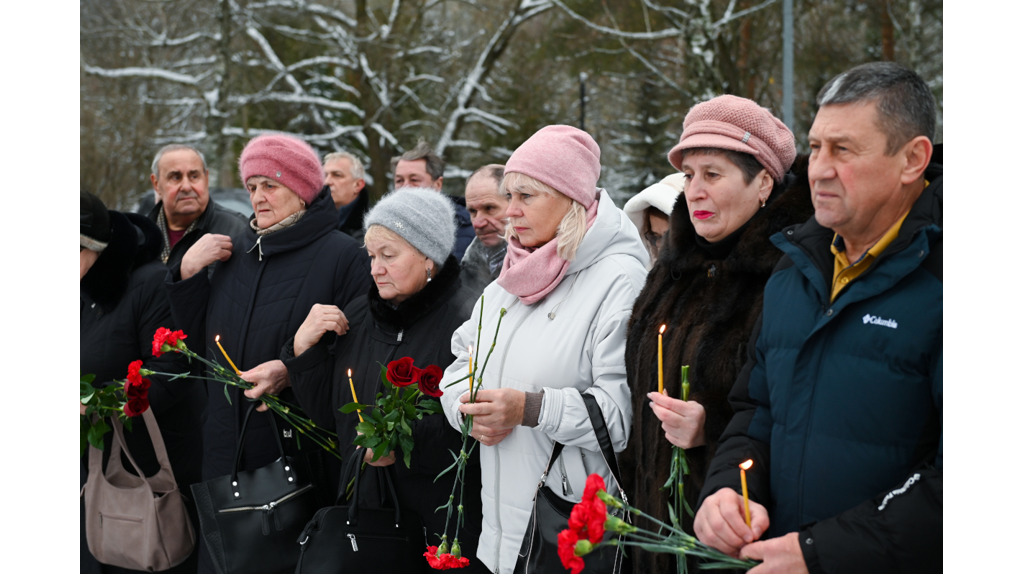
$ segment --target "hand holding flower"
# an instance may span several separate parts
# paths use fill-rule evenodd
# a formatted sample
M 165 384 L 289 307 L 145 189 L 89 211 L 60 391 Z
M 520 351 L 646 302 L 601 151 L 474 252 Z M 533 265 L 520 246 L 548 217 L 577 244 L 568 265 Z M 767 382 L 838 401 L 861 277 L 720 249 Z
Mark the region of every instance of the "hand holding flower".
M 257 399 L 264 394 L 278 395 L 283 390 L 291 385 L 286 368 L 281 360 L 273 360 L 261 364 L 247 371 L 241 372 L 239 376 L 244 380 L 255 385 L 252 389 L 245 390 L 244 395 L 251 399 Z M 257 407 L 257 411 L 264 412 L 269 408 L 265 403 Z

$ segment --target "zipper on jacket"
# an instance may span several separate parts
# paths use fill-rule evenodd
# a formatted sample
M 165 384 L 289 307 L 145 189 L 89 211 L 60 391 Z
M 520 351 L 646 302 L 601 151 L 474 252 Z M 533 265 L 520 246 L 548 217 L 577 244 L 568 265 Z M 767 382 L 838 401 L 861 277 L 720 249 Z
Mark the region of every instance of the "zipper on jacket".
M 501 541 L 503 533 L 500 516 L 500 479 L 501 475 L 500 466 L 500 451 L 495 450 L 495 507 L 496 509 L 495 518 L 497 526 L 497 535 L 495 568 L 495 572 L 500 572 Z M 509 347 L 516 333 L 529 315 L 529 309 L 527 311 L 514 328 L 506 342 L 501 364 L 499 370 L 499 374 L 496 388 L 501 388 L 501 384 L 505 363 L 507 359 Z M 507 309 L 511 309 L 515 304 L 519 302 L 518 297 Z

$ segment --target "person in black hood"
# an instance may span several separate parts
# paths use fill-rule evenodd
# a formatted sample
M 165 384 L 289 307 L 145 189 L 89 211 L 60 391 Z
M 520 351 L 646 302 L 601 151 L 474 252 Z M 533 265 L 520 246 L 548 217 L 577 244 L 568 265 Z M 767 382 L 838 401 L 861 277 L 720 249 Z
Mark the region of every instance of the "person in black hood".
M 342 310 L 335 306 L 315 306 L 294 337 L 281 352 L 300 405 L 313 417 L 314 423 L 337 431 L 342 454 L 351 454 L 358 421 L 357 413 L 343 414 L 338 409 L 352 400 L 347 373 L 350 368 L 357 396 L 369 403 L 381 391 L 380 366 L 404 357 L 412 357 L 416 366 L 438 365 L 443 370 L 455 360 L 450 345 L 452 333 L 469 318 L 476 298 L 471 289 L 461 283 L 459 263 L 451 253 L 455 237 L 452 202 L 429 188 L 401 188 L 384 198 L 367 214 L 365 242 L 375 286 Z M 400 508 L 417 514 L 424 522 L 429 538 L 396 550 L 422 556 L 427 544 L 437 545 L 445 528 L 445 513 L 435 512 L 451 495 L 453 474 L 435 484 L 434 478 L 451 463 L 451 453 L 461 449 L 461 435 L 450 427 L 442 414 L 428 415 L 413 425 L 414 446 L 409 469 L 404 465 L 402 452 L 389 453 L 372 463 L 370 451 L 364 459 L 372 466 L 368 473 L 392 472 Z M 481 517 L 479 461 L 475 452 L 467 468 L 464 507 L 465 524 L 459 534 L 463 556 L 475 557 Z M 359 501 L 379 507 L 378 480 L 361 480 Z M 487 571 L 479 561 L 472 560 L 469 572 Z M 428 571 L 426 560 L 421 558 L 424 571 Z
M 254 214 L 247 234 L 235 241 L 224 235 L 209 234 L 201 238 L 184 256 L 180 265 L 169 269 L 166 283 L 174 316 L 190 337 L 192 349 L 205 348 L 208 358 L 224 363 L 224 358 L 216 353 L 215 335 L 240 370 L 242 378 L 257 385 L 243 394 L 253 400 L 267 392 L 292 401 L 287 370 L 277 357 L 284 342 L 297 331 L 310 307 L 316 304 L 344 307 L 369 287 L 368 260 L 353 239 L 336 230 L 338 214 L 324 180 L 319 158 L 310 146 L 291 136 L 272 134 L 250 140 L 240 157 L 240 175 L 250 191 Z M 208 480 L 231 473 L 244 410 L 249 406 L 236 387 L 225 392 L 221 384 L 210 381 L 208 410 L 204 428 L 203 480 Z M 261 405 L 262 413 L 254 413 L 247 430 L 239 469 L 250 470 L 265 466 L 279 457 L 268 411 Z M 298 432 L 282 420 L 277 422 L 284 448 L 288 455 L 302 454 L 311 465 L 325 465 L 328 483 L 335 483 L 341 468 L 336 459 L 304 441 L 302 453 L 298 453 Z M 203 269 L 215 260 L 220 262 L 211 279 Z M 201 559 L 201 572 L 213 567 L 205 554 Z
M 162 242 L 160 231 L 154 223 L 141 215 L 108 210 L 96 196 L 83 191 L 81 195 L 80 252 L 80 373 L 95 375 L 94 384 L 103 386 L 125 378 L 131 361 L 143 360 L 143 368 L 161 372 L 179 373 L 188 371 L 189 366 L 182 356 L 172 353 L 156 358 L 151 353 L 153 335 L 160 326 L 174 329 L 168 301 L 162 285 L 166 270 L 159 260 Z M 148 395 L 151 409 L 158 423 L 178 487 L 182 493 L 188 493 L 190 485 L 199 481 L 202 443 L 199 427 L 205 399 L 201 384 L 191 379 L 170 381 L 153 374 Z M 147 476 L 155 475 L 160 468 L 145 424 L 137 423 L 125 436 L 128 450 Z M 88 550 L 85 537 L 84 508 L 82 504 L 81 549 L 81 572 L 129 572 L 122 568 L 99 564 Z M 185 562 L 167 571 L 177 573 L 196 572 L 197 557 L 194 552 Z M 194 526 L 199 526 L 194 505 L 186 494 L 186 506 Z M 88 474 L 86 455 L 81 462 L 81 485 Z M 112 432 L 104 440 L 104 455 L 110 453 Z M 122 453 L 123 468 L 134 474 L 133 466 Z

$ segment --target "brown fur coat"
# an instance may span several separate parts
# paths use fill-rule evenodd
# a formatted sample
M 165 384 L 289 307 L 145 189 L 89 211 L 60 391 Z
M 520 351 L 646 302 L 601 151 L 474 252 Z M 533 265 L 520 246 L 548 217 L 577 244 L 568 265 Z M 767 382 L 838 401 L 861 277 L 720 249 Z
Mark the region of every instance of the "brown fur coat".
M 667 243 L 634 306 L 627 334 L 626 367 L 632 394 L 633 420 L 628 446 L 619 459 L 626 490 L 633 505 L 658 518 L 668 522 L 669 491 L 660 489 L 670 476 L 671 448 L 645 394 L 657 390 L 657 332 L 660 324 L 668 324 L 664 337 L 665 392 L 670 396 L 680 398 L 680 366 L 690 365 L 690 398 L 704 406 L 706 415 L 704 427 L 707 445 L 687 450 L 690 471 L 684 490 L 691 507 L 695 505 L 720 436 L 733 414 L 726 398 L 746 360 L 747 343 L 762 307 L 764 286 L 782 254 L 768 238 L 787 226 L 805 221 L 814 214 L 806 175 L 807 157 L 798 158 L 785 182 L 776 185 L 767 206 L 758 211 L 724 260 L 713 260 L 696 245 L 695 232 L 682 194 L 674 207 Z M 675 571 L 670 555 L 636 552 L 632 555 L 635 573 Z M 692 533 L 692 519 L 684 514 L 680 519 L 687 531 Z

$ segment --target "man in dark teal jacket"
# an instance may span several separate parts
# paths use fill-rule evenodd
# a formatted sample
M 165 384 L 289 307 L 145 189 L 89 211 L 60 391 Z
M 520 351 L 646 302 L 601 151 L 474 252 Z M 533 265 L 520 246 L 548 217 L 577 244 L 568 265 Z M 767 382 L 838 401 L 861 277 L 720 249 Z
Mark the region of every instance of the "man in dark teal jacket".
M 942 568 L 942 165 L 932 157 L 936 106 L 930 90 L 917 74 L 896 64 L 879 62 L 856 67 L 832 79 L 818 94 L 819 110 L 809 134 L 811 155 L 808 173 L 816 217 L 771 237 L 785 254 L 765 288 L 763 315 L 748 350 L 750 358 L 730 396 L 735 414 L 721 440 L 703 490 L 694 528 L 700 540 L 731 554 L 765 561 L 751 573 L 792 572 L 934 572 Z M 754 463 L 746 473 L 750 496 L 750 528 L 745 518 L 738 465 L 749 459 Z

